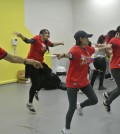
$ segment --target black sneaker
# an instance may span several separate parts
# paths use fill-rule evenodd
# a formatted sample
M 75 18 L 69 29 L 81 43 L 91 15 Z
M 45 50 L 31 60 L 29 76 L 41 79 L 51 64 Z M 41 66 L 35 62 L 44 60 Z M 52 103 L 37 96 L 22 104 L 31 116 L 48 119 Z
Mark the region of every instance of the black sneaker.
M 98 90 L 106 90 L 107 88 L 103 86 L 99 86 Z
M 38 92 L 36 92 L 35 95 L 36 100 L 39 101 Z
M 106 104 L 106 101 L 103 101 L 103 105 L 104 105 L 107 112 L 110 113 L 111 112 L 111 108 L 110 105 Z
M 26 105 L 29 110 L 33 113 L 37 113 L 36 112 L 34 108 L 33 105 L 30 105 L 28 104 Z
M 107 92 L 105 93 L 103 93 L 103 97 L 106 99 L 109 97 Z

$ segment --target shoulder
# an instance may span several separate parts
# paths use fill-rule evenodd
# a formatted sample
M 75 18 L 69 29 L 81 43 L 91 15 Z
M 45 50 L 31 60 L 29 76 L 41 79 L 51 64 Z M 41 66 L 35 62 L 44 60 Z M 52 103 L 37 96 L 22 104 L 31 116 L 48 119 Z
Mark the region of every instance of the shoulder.
M 40 37 L 41 36 L 37 35 L 32 38 L 36 40 L 40 39 Z

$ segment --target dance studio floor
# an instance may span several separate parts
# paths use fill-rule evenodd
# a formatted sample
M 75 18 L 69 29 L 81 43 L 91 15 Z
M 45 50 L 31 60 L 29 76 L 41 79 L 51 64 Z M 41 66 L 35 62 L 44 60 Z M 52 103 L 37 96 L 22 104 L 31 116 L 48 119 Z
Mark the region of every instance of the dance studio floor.
M 40 101 L 38 103 L 35 99 L 34 102 L 34 106 L 37 112 L 36 114 L 31 114 L 26 107 L 26 104 L 28 100 L 28 95 L 30 84 L 25 84 L 27 85 L 22 84 L 12 83 L 14 84 L 0 85 L 0 134 L 61 134 L 61 130 L 64 126 L 65 121 L 65 117 L 68 106 L 66 91 L 58 90 L 60 89 L 48 91 L 44 90 L 41 90 L 39 94 Z M 103 99 L 102 96 L 103 91 L 98 91 L 97 88 L 97 82 L 94 89 L 99 99 L 99 103 L 97 105 L 85 108 L 84 111 L 84 115 L 85 116 L 81 117 L 75 112 L 73 120 L 72 119 L 71 130 L 72 134 L 119 134 L 120 132 L 120 97 L 113 102 L 112 107 L 112 113 L 108 114 L 105 110 L 102 104 Z M 105 80 L 105 86 L 109 87 L 108 88 L 107 90 L 111 90 L 115 87 L 115 83 L 111 81 L 107 80 Z M 78 101 L 82 101 L 86 98 L 84 94 L 78 94 Z

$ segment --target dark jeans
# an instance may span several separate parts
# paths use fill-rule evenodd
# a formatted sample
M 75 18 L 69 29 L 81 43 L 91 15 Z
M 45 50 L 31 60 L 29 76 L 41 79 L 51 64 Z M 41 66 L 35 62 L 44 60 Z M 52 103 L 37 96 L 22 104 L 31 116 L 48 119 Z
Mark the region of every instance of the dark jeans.
M 29 103 L 32 103 L 33 101 L 34 96 L 37 90 L 38 92 L 43 86 L 43 82 L 44 82 L 46 77 L 50 74 L 51 74 L 52 70 L 48 67 L 49 66 L 44 63 L 43 64 L 43 69 L 37 69 L 35 68 L 31 65 L 26 65 L 26 69 L 25 70 L 27 79 L 29 76 L 30 78 L 32 83 L 29 93 Z
M 95 57 L 94 63 L 93 63 L 95 68 L 97 69 L 93 71 L 93 74 L 91 80 L 91 84 L 93 88 L 93 86 L 97 76 L 99 75 L 97 74 L 100 74 L 99 81 L 99 86 L 103 86 L 103 83 L 106 70 L 106 61 L 105 57 L 97 57 L 96 59 Z M 98 71 L 99 70 L 101 71 Z
M 114 99 L 116 99 L 120 94 L 120 69 L 112 69 L 111 72 L 113 76 L 113 77 L 115 80 L 117 87 L 118 88 L 116 88 L 110 92 L 108 92 L 108 96 L 110 96 L 106 99 L 106 103 L 110 105 Z
M 66 129 L 70 129 L 70 126 L 72 118 L 76 108 L 77 100 L 77 92 L 80 90 L 76 88 L 75 89 L 69 88 L 67 90 L 68 99 L 69 103 L 69 107 L 68 111 L 66 115 Z M 96 95 L 92 87 L 90 86 L 92 85 L 88 85 L 80 89 L 88 98 L 88 99 L 81 103 L 80 104 L 83 109 L 84 107 L 93 105 L 97 104 L 98 100 Z

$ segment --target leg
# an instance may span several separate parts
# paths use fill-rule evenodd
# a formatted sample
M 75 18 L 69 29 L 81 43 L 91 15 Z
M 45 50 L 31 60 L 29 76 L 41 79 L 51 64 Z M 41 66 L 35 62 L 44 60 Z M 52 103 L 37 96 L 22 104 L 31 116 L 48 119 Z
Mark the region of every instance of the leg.
M 69 103 L 69 107 L 68 111 L 66 115 L 66 127 L 65 125 L 66 129 L 70 129 L 70 126 L 73 115 L 76 108 L 77 99 L 77 95 L 78 89 L 73 89 L 69 88 L 68 87 L 67 92 Z
M 94 82 L 95 82 L 97 75 L 98 77 L 99 72 L 96 70 L 94 70 L 92 75 L 91 82 L 91 86 L 93 87 L 94 86 Z
M 111 71 L 117 85 L 117 86 L 118 87 L 113 90 L 108 94 L 109 96 L 106 100 L 106 102 L 109 106 L 111 104 L 113 100 L 117 98 L 120 94 L 120 69 L 115 69 L 111 70 Z
M 91 82 L 91 86 L 93 87 L 94 86 L 94 82 L 95 82 L 97 75 L 98 77 L 99 71 L 98 72 L 99 68 L 99 58 L 95 58 L 94 63 L 93 63 L 96 70 L 94 70 L 92 75 Z
M 94 105 L 98 103 L 98 99 L 92 87 L 90 86 L 92 85 L 88 85 L 85 87 L 81 88 L 81 90 L 88 98 L 88 99 L 81 103 L 80 104 L 80 105 L 83 109 L 84 107 Z
M 100 61 L 100 66 L 101 64 L 100 69 L 101 73 L 100 71 L 99 84 L 99 88 L 97 89 L 102 90 L 106 89 L 103 85 L 105 75 L 106 69 L 106 59 L 105 58 L 101 58 Z

